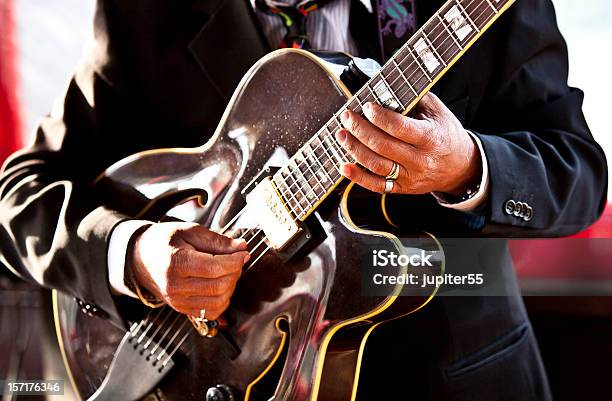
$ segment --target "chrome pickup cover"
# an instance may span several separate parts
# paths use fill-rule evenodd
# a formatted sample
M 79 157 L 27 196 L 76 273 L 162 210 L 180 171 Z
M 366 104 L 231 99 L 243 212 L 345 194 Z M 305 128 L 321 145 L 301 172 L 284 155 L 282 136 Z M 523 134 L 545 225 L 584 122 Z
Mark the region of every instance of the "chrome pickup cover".
M 290 213 L 270 177 L 266 177 L 246 196 L 246 200 L 249 211 L 258 223 L 260 228 L 264 231 L 269 246 L 276 250 L 282 250 L 301 229 Z

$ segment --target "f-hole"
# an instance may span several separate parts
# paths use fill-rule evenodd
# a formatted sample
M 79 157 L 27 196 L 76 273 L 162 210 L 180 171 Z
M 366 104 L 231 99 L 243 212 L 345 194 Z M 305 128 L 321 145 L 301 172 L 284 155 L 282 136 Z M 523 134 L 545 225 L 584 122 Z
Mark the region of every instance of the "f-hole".
M 291 339 L 290 326 L 286 317 L 279 317 L 276 324 L 279 331 L 286 334 L 285 340 L 279 356 L 270 369 L 259 382 L 255 384 L 252 390 L 252 394 L 251 399 L 260 400 L 258 399 L 269 400 L 274 396 L 287 358 L 289 345 Z

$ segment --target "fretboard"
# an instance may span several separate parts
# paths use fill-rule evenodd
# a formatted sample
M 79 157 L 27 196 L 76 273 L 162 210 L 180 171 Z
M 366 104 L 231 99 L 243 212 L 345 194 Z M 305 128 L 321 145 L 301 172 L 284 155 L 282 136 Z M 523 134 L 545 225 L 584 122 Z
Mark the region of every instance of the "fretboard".
M 515 0 L 449 0 L 410 38 L 378 72 L 356 93 L 343 106 L 291 159 L 288 164 L 276 173 L 273 178 L 275 184 L 293 215 L 303 221 L 337 185 L 341 180 L 340 168 L 343 163 L 354 162 L 354 158 L 337 142 L 334 132 L 341 127 L 340 116 L 344 111 L 349 110 L 362 114 L 362 106 L 367 102 L 374 102 L 404 114 L 411 110 L 422 96 L 426 93 L 481 35 Z

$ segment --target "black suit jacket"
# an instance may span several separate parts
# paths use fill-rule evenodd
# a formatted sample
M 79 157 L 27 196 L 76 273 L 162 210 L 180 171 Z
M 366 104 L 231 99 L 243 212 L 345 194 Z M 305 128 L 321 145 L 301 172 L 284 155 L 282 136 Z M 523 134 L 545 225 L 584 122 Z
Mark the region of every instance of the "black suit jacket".
M 151 148 L 201 145 L 211 135 L 234 88 L 248 67 L 268 50 L 246 0 L 150 1 L 98 0 L 95 18 L 95 44 L 80 64 L 63 97 L 62 109 L 40 121 L 33 145 L 14 155 L 5 165 L 0 180 L 0 244 L 2 263 L 20 276 L 66 292 L 105 311 L 112 318 L 120 320 L 107 280 L 107 241 L 115 224 L 130 217 L 105 206 L 104 194 L 94 193 L 89 184 L 110 164 L 134 152 Z M 549 0 L 520 0 L 433 89 L 466 126 L 482 140 L 489 164 L 490 195 L 486 204 L 471 216 L 439 206 L 430 196 L 396 196 L 391 200 L 394 219 L 445 236 L 555 236 L 571 234 L 591 224 L 598 216 L 605 200 L 607 176 L 605 156 L 590 134 L 581 110 L 583 92 L 567 86 L 567 53 Z M 423 314 L 389 324 L 373 334 L 360 387 L 369 400 L 388 392 L 411 395 L 420 399 L 485 400 L 541 400 L 549 397 L 544 374 L 517 287 L 505 242 L 473 240 L 468 247 L 449 245 L 446 251 L 451 270 L 478 261 L 483 268 L 495 273 L 501 296 L 438 297 Z M 364 56 L 379 58 L 375 15 L 368 14 L 357 0 L 351 10 L 351 32 Z M 507 200 L 527 202 L 533 209 L 533 217 L 529 222 L 504 212 Z M 424 21 L 442 2 L 419 1 L 420 21 Z M 470 225 L 471 217 L 484 220 L 484 227 Z M 398 345 L 391 353 L 385 352 L 391 343 Z

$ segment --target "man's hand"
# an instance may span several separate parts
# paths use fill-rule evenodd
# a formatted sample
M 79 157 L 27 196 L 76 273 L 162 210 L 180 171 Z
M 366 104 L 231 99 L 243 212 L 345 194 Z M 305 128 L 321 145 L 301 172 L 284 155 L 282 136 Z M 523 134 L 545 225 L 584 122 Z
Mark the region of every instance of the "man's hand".
M 480 178 L 481 163 L 478 148 L 469 134 L 451 112 L 435 95 L 429 93 L 424 96 L 415 109 L 414 118 L 407 117 L 373 103 L 366 103 L 363 108 L 367 120 L 356 113 L 348 111 L 341 116 L 345 129 L 339 129 L 335 135 L 344 148 L 353 155 L 362 168 L 355 164 L 344 164 L 340 172 L 349 179 L 370 190 L 382 193 L 385 187 L 385 176 L 391 172 L 394 161 L 401 167 L 399 177 L 394 184 L 393 193 L 410 194 L 422 194 L 432 192 L 440 192 L 452 194 L 461 194 L 472 183 Z
M 158 223 L 150 226 L 135 239 L 133 247 L 127 253 L 137 282 L 157 297 L 163 300 L 175 310 L 193 316 L 199 316 L 201 308 L 206 311 L 206 318 L 213 320 L 222 314 L 227 308 L 243 266 L 249 258 L 245 241 L 232 239 L 215 233 L 196 224 L 186 223 Z

